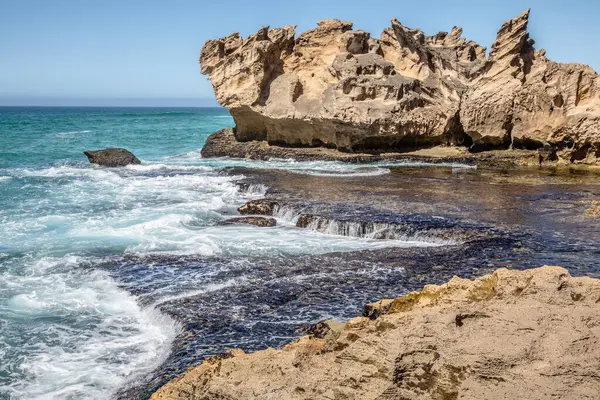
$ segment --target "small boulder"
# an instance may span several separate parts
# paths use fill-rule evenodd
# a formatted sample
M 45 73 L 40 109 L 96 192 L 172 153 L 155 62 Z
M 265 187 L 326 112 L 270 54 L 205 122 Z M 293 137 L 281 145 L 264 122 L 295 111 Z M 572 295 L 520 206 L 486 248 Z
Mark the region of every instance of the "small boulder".
M 90 163 L 111 167 L 115 167 L 124 166 L 132 164 L 141 164 L 141 161 L 137 157 L 127 150 L 122 148 L 108 148 L 108 149 L 92 151 L 84 151 L 84 154 L 87 156 Z
M 273 215 L 275 210 L 278 205 L 276 201 L 264 199 L 254 200 L 250 201 L 242 206 L 238 208 L 238 212 L 243 215 Z
M 239 218 L 234 218 L 226 220 L 220 223 L 220 225 L 242 224 L 246 224 L 261 227 L 271 227 L 276 226 L 277 222 L 274 218 L 256 217 L 237 217 Z

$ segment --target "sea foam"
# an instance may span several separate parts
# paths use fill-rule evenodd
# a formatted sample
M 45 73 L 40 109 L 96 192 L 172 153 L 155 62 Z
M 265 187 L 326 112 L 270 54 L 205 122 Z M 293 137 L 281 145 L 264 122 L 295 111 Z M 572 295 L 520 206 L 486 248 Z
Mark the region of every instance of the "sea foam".
M 11 294 L 6 304 L 12 316 L 12 329 L 4 328 L 1 336 L 4 346 L 12 342 L 13 347 L 5 348 L 3 372 L 20 371 L 24 378 L 16 381 L 5 387 L 5 393 L 15 398 L 32 399 L 52 399 L 75 398 L 103 399 L 110 397 L 119 388 L 134 380 L 139 379 L 162 363 L 169 353 L 170 344 L 181 329 L 179 325 L 152 307 L 140 307 L 133 296 L 123 290 L 102 270 L 87 271 L 79 266 L 86 261 L 73 255 L 60 258 L 42 258 L 28 267 L 28 276 L 4 274 L 0 277 L 1 285 Z M 27 351 L 27 358 L 13 356 L 14 351 Z M 26 321 L 46 321 L 42 324 Z M 0 309 L 0 314 L 6 313 L 7 309 Z

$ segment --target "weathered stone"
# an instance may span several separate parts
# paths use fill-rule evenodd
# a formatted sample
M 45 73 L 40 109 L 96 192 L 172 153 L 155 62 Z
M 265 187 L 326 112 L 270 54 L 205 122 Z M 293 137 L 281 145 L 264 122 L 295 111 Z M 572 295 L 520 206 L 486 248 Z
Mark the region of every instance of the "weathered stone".
M 110 167 L 126 166 L 132 164 L 141 164 L 140 160 L 127 150 L 122 148 L 108 148 L 108 149 L 92 151 L 84 151 L 84 153 L 87 157 L 90 163 L 92 163 Z
M 320 21 L 318 27 L 295 36 L 295 27 L 289 26 L 270 30 L 266 28 L 244 40 L 236 34 L 206 43 L 201 54 L 202 73 L 209 76 L 220 104 L 229 110 L 235 121 L 235 136 L 238 141 L 265 141 L 272 145 L 325 147 L 352 152 L 404 151 L 449 144 L 471 146 L 474 151 L 504 148 L 537 149 L 548 143 L 557 148 L 557 156 L 568 162 L 593 163 L 600 157 L 600 79 L 590 67 L 578 64 L 561 64 L 550 61 L 543 50 L 537 52 L 527 30 L 529 15 L 528 10 L 502 26 L 487 58 L 485 48 L 462 37 L 462 27 L 427 37 L 422 31 L 405 27 L 396 20 L 376 39 L 366 32 L 352 29 L 352 23 L 335 20 Z
M 210 135 L 201 151 L 202 156 L 206 158 L 215 157 L 234 157 L 255 160 L 269 160 L 274 158 L 285 159 L 292 159 L 300 161 L 337 161 L 351 163 L 362 163 L 385 162 L 400 160 L 407 162 L 452 163 L 458 163 L 488 167 L 497 167 L 506 168 L 511 166 L 537 163 L 538 156 L 537 152 L 524 150 L 500 151 L 480 153 L 469 153 L 458 148 L 440 147 L 415 152 L 401 153 L 348 153 L 322 147 L 283 147 L 269 144 L 263 141 L 240 142 L 236 140 L 233 129 L 227 128 Z
M 278 205 L 277 201 L 266 199 L 259 199 L 250 201 L 238 208 L 238 212 L 243 215 L 273 215 L 275 210 Z
M 342 322 L 333 320 L 325 320 L 309 326 L 297 330 L 301 333 L 306 335 L 310 335 L 316 338 L 323 339 L 335 339 L 344 328 L 346 324 Z
M 476 280 L 454 278 L 441 286 L 427 285 L 422 291 L 394 300 L 390 308 L 375 319 L 360 317 L 351 319 L 336 334 L 305 336 L 279 350 L 270 349 L 223 359 L 217 363 L 205 362 L 164 386 L 151 396 L 153 400 L 183 399 L 248 399 L 252 398 L 305 399 L 335 398 L 376 400 L 409 399 L 517 399 L 595 399 L 600 391 L 597 369 L 600 364 L 600 317 L 597 311 L 600 294 L 600 280 L 584 277 L 571 277 L 567 270 L 556 266 L 521 271 L 500 270 Z
M 517 17 L 506 22 L 499 31 L 486 64 L 486 72 L 477 77 L 470 85 L 462 103 L 460 117 L 464 129 L 481 148 L 492 147 L 541 148 L 546 144 L 559 148 L 557 155 L 570 162 L 594 162 L 600 149 L 600 81 L 595 71 L 587 66 L 579 64 L 560 64 L 547 59 L 544 51 L 537 52 L 527 30 L 530 12 L 528 10 Z
M 586 210 L 585 215 L 590 218 L 599 218 L 600 220 L 600 202 L 594 202 L 592 206 Z
M 556 147 L 551 145 L 548 143 L 544 143 L 542 147 L 538 149 L 538 155 L 539 165 L 542 166 L 543 162 L 546 161 L 555 161 L 558 159 L 557 155 L 557 151 Z
M 261 227 L 272 227 L 277 225 L 277 221 L 273 218 L 257 217 L 238 217 L 236 218 L 232 218 L 221 222 L 220 225 L 242 224 L 246 224 Z
M 372 303 L 368 304 L 364 307 L 363 312 L 363 316 L 372 319 L 377 319 L 380 315 L 387 314 L 389 311 L 390 307 L 394 300 L 392 299 L 385 299 Z

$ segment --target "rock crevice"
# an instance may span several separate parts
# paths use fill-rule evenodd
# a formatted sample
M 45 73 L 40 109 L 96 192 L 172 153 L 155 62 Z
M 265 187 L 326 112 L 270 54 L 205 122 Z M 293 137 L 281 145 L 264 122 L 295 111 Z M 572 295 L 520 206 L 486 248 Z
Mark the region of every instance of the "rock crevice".
M 200 58 L 201 72 L 209 77 L 219 103 L 230 111 L 236 124 L 235 135 L 238 141 L 264 141 L 274 145 L 305 147 L 326 147 L 348 152 L 371 151 L 407 151 L 439 145 L 461 145 L 483 150 L 512 147 L 535 149 L 547 144 L 554 146 L 559 157 L 570 162 L 595 162 L 600 151 L 600 79 L 592 68 L 579 64 L 559 64 L 548 59 L 544 50 L 537 51 L 527 29 L 530 14 L 529 9 L 501 26 L 487 58 L 486 48 L 462 37 L 462 27 L 428 37 L 420 30 L 405 27 L 395 18 L 377 39 L 362 30 L 354 30 L 352 23 L 338 20 L 320 21 L 317 28 L 296 35 L 295 26 L 272 29 L 264 27 L 244 40 L 237 32 L 222 39 L 208 41 L 203 47 Z

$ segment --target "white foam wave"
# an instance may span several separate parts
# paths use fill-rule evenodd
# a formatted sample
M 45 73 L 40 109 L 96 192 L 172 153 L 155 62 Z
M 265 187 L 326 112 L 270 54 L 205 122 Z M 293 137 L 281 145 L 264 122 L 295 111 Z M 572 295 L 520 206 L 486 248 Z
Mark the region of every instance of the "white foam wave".
M 333 172 L 325 170 L 291 170 L 291 172 L 301 174 L 309 175 L 313 176 L 334 177 L 364 177 L 385 175 L 391 172 L 388 168 L 365 168 L 361 170 L 350 170 L 343 172 Z
M 49 180 L 60 179 L 60 190 L 47 190 L 43 201 L 36 199 L 15 202 L 10 216 L 3 218 L 0 227 L 0 242 L 7 246 L 31 251 L 43 247 L 57 249 L 64 248 L 68 251 L 85 251 L 91 249 L 108 247 L 118 251 L 141 252 L 174 252 L 178 254 L 215 254 L 218 250 L 210 240 L 202 236 L 198 229 L 219 219 L 218 210 L 230 208 L 234 209 L 243 203 L 246 198 L 258 195 L 258 193 L 241 193 L 236 183 L 242 176 L 215 175 L 210 167 L 202 167 L 190 174 L 183 174 L 152 176 L 130 174 L 122 170 L 64 165 L 38 170 L 12 171 L 24 177 L 24 185 L 31 184 L 30 178 L 50 179 L 46 182 L 33 181 L 34 185 L 43 188 L 54 184 Z
M 7 363 L 1 369 L 22 370 L 22 378 L 5 388 L 11 397 L 23 399 L 53 399 L 76 398 L 99 399 L 109 398 L 120 388 L 129 382 L 139 379 L 160 365 L 168 355 L 172 341 L 180 331 L 178 324 L 152 307 L 141 308 L 133 297 L 119 288 L 113 280 L 103 271 L 87 271 L 77 266 L 82 260 L 77 257 L 69 256 L 62 258 L 43 258 L 31 265 L 26 276 L 6 273 L 0 276 L 3 286 L 8 293 L 8 301 L 0 309 L 0 313 L 9 312 L 12 316 L 11 321 L 3 330 L 2 340 L 18 344 L 7 350 Z M 28 357 L 14 357 L 13 351 L 26 352 Z
M 392 247 L 427 247 L 440 245 L 429 241 L 420 241 L 415 239 L 407 240 L 381 240 L 364 237 L 353 237 L 330 234 L 308 229 L 301 229 L 285 224 L 270 228 L 259 228 L 244 225 L 211 227 L 204 229 L 202 235 L 216 245 L 220 253 L 228 256 L 241 255 L 251 255 L 255 256 L 264 255 L 291 254 L 321 254 L 340 251 L 357 251 L 371 249 L 380 249 Z
M 209 166 L 195 165 L 176 165 L 160 163 L 155 164 L 129 165 L 124 168 L 137 171 L 159 171 L 163 170 L 168 171 L 198 171 L 211 172 L 215 170 Z
M 269 188 L 266 185 L 262 184 L 250 184 L 245 188 L 240 190 L 241 194 L 245 196 L 245 197 L 249 196 L 252 197 L 264 197 L 268 191 Z
M 20 177 L 42 177 L 47 178 L 70 177 L 86 177 L 99 180 L 109 179 L 114 180 L 120 178 L 118 174 L 113 170 L 102 168 L 95 166 L 85 168 L 72 166 L 63 165 L 61 166 L 55 166 L 43 169 L 37 170 L 24 169 L 15 171 L 15 174 Z
M 67 251 L 85 251 L 108 248 L 118 251 L 137 254 L 205 255 L 288 254 L 316 253 L 411 245 L 429 245 L 409 237 L 403 242 L 372 240 L 368 237 L 342 238 L 338 235 L 297 229 L 295 223 L 298 217 L 293 210 L 278 209 L 277 215 L 282 223 L 274 229 L 260 229 L 250 226 L 213 226 L 220 220 L 250 198 L 263 196 L 268 188 L 263 185 L 238 186 L 237 182 L 244 177 L 217 174 L 216 166 L 204 165 L 183 166 L 159 163 L 118 169 L 112 169 L 66 165 L 37 170 L 22 170 L 20 175 L 27 177 L 61 179 L 60 191 L 48 191 L 44 202 L 21 202 L 14 207 L 20 207 L 19 218 L 4 220 L 0 227 L 0 240 L 9 248 L 19 248 L 31 251 L 37 248 L 63 249 Z M 330 169 L 344 174 L 387 173 L 387 169 L 380 167 L 375 168 L 338 163 L 279 161 L 263 162 L 263 165 L 287 165 L 308 173 Z M 184 167 L 196 170 L 191 173 L 151 176 L 136 173 L 150 170 L 175 169 Z
M 187 291 L 175 294 L 162 296 L 152 303 L 152 307 L 156 307 L 167 302 L 181 299 L 188 298 L 212 292 L 217 291 L 230 287 L 241 285 L 247 282 L 245 278 L 237 278 L 235 279 L 231 279 L 221 283 L 214 283 L 203 285 L 198 289 Z
M 90 133 L 93 131 L 89 130 L 83 130 L 79 131 L 72 131 L 60 132 L 56 133 L 56 136 L 68 136 L 82 134 Z
M 10 176 L 0 176 L 0 182 L 6 182 L 11 180 L 13 178 Z
M 343 177 L 375 176 L 388 174 L 391 168 L 442 167 L 460 169 L 474 169 L 476 166 L 458 163 L 439 163 L 404 161 L 383 161 L 366 164 L 362 163 L 348 163 L 337 161 L 298 161 L 291 159 L 271 159 L 267 161 L 261 161 L 241 159 L 226 158 L 199 159 L 195 159 L 195 161 L 218 168 L 229 166 L 237 166 L 249 168 L 260 169 L 282 170 L 295 173 L 302 174 L 320 176 Z

